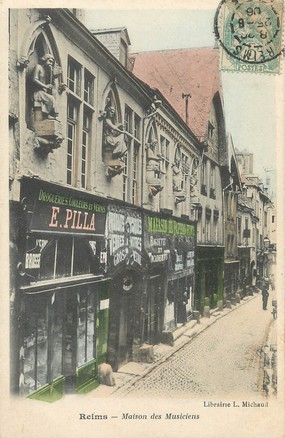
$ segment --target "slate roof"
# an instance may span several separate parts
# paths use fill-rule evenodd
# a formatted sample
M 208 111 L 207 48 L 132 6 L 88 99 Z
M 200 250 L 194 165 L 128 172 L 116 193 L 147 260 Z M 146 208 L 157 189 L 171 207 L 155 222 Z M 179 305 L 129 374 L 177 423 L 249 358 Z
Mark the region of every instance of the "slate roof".
M 182 93 L 186 94 L 190 93 L 191 97 L 188 102 L 189 126 L 201 142 L 207 134 L 208 116 L 213 97 L 218 90 L 222 100 L 219 66 L 219 57 L 217 48 L 192 48 L 190 49 L 176 49 L 159 51 L 141 52 L 131 55 L 132 73 L 151 87 L 159 90 L 169 102 L 184 121 L 186 120 L 185 113 L 185 99 L 182 98 Z

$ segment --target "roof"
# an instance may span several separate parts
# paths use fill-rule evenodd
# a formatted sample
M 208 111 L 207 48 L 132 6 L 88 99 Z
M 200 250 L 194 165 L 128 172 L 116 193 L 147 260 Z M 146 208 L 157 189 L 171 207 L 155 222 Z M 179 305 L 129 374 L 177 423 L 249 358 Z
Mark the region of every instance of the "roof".
M 100 35 L 114 33 L 124 33 L 128 44 L 130 45 L 130 39 L 128 33 L 127 28 L 123 26 L 123 27 L 110 28 L 94 29 L 90 29 L 90 32 L 94 35 Z
M 214 48 L 193 48 L 189 49 L 177 49 L 147 52 L 142 52 L 132 55 L 131 63 L 133 64 L 132 73 L 150 86 L 159 90 L 174 108 L 181 118 L 185 121 L 186 104 L 182 94 L 189 94 L 192 96 L 188 100 L 188 114 L 189 126 L 199 139 L 204 139 L 207 134 L 208 121 L 208 117 L 214 95 L 219 91 L 221 96 L 221 86 L 219 68 L 219 58 L 218 49 Z

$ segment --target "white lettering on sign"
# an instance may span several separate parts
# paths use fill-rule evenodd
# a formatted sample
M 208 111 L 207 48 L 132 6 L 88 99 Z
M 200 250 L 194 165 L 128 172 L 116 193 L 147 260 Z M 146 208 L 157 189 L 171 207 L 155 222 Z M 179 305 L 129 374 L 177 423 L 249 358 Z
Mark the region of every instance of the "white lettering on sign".
M 80 230 L 89 231 L 95 231 L 95 214 L 93 213 L 83 212 L 75 210 L 65 209 L 65 219 L 64 223 L 59 223 L 58 218 L 60 211 L 60 207 L 52 206 L 51 218 L 50 219 L 49 227 L 54 228 L 59 228 Z
M 48 243 L 48 240 L 40 239 L 36 239 L 36 247 L 37 245 L 40 249 L 40 251 L 42 251 Z
M 186 264 L 187 268 L 195 267 L 194 266 L 194 251 L 191 251 L 187 252 L 187 259 Z
M 178 271 L 183 270 L 184 266 L 183 265 L 183 256 L 181 255 L 176 255 L 175 271 Z
M 25 265 L 25 269 L 39 269 L 40 267 L 41 255 L 40 253 L 36 254 L 32 254 L 28 253 L 26 254 Z
M 120 234 L 112 234 L 110 238 L 110 253 L 111 255 L 117 250 L 125 244 L 124 235 Z
M 113 212 L 109 212 L 108 216 L 109 220 L 109 230 L 111 233 L 114 232 L 124 232 L 124 225 L 125 215 L 120 213 Z
M 168 254 L 170 253 L 157 254 L 153 254 L 149 253 L 149 256 L 151 263 L 162 262 L 166 261 L 168 258 Z
M 96 241 L 89 241 L 89 244 L 91 248 L 94 255 L 96 255 Z
M 131 247 L 139 250 L 140 252 L 142 248 L 142 243 L 141 238 L 142 237 L 132 236 L 130 238 L 130 245 Z
M 166 238 L 155 238 L 152 236 L 150 236 L 150 245 L 153 246 L 165 246 L 166 244 Z

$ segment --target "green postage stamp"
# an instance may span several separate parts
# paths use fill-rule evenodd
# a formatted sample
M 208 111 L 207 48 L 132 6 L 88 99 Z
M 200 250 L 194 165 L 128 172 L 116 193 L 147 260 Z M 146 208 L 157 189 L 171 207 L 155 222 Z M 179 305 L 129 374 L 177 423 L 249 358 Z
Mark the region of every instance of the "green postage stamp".
M 223 71 L 241 71 L 280 74 L 283 48 L 283 0 L 222 0 L 216 12 L 215 21 L 215 32 L 221 46 L 220 59 L 220 66 Z

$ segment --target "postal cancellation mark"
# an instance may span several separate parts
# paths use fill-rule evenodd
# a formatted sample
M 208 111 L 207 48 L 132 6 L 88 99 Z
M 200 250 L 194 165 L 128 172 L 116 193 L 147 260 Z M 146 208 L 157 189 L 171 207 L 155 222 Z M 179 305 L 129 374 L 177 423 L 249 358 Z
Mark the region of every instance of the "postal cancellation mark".
M 223 50 L 222 63 L 222 69 L 227 70 L 237 70 L 236 65 L 242 63 L 255 65 L 262 64 L 268 64 L 260 71 L 266 71 L 275 73 L 279 72 L 279 66 L 280 60 L 276 59 L 281 56 L 282 47 L 283 2 L 280 0 L 262 0 L 258 1 L 238 0 L 222 0 L 217 10 L 215 18 L 215 33 Z

